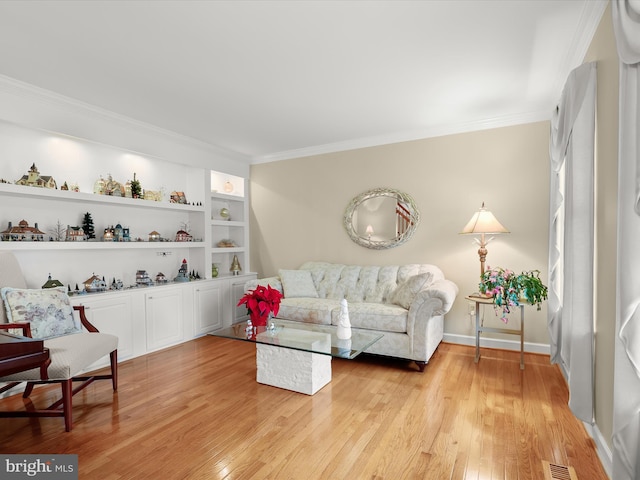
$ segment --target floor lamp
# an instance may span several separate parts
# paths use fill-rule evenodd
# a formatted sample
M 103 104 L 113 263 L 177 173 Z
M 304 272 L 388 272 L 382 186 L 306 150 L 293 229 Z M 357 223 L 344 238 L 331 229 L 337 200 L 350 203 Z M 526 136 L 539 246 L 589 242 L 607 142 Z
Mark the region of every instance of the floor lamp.
M 480 266 L 481 278 L 485 270 L 485 263 L 487 252 L 486 245 L 491 241 L 493 237 L 487 239 L 484 235 L 491 235 L 505 233 L 510 233 L 495 217 L 492 213 L 486 209 L 483 202 L 481 208 L 475 213 L 467 224 L 460 233 L 463 234 L 471 234 L 480 235 L 480 239 L 476 238 L 474 240 L 479 246 L 478 253 L 480 260 Z

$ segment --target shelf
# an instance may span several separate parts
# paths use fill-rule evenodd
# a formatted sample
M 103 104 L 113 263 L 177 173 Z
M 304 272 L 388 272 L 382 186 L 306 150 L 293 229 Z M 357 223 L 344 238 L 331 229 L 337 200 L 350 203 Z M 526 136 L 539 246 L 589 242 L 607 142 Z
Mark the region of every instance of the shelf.
M 211 192 L 211 198 L 214 199 L 233 201 L 240 202 L 244 202 L 245 199 L 244 196 L 234 195 L 215 192 Z
M 125 207 L 160 209 L 191 212 L 204 212 L 204 206 L 187 205 L 167 202 L 157 202 L 148 200 L 109 196 L 86 193 L 26 186 L 11 184 L 4 184 L 0 183 L 0 195 L 9 195 L 13 197 L 25 197 L 59 201 L 80 202 L 87 202 Z
M 215 247 L 211 249 L 212 254 L 229 253 L 240 253 L 245 252 L 245 248 L 243 247 L 233 247 L 223 248 Z
M 245 227 L 246 223 L 241 221 L 237 221 L 215 220 L 211 220 L 211 226 L 232 227 Z
M 86 241 L 70 242 L 50 242 L 44 241 L 40 242 L 26 241 L 2 241 L 0 244 L 0 250 L 26 251 L 33 250 L 43 251 L 44 250 L 102 250 L 153 249 L 157 250 L 178 249 L 205 248 L 205 242 L 90 242 Z M 230 249 L 219 249 L 222 250 L 232 250 Z

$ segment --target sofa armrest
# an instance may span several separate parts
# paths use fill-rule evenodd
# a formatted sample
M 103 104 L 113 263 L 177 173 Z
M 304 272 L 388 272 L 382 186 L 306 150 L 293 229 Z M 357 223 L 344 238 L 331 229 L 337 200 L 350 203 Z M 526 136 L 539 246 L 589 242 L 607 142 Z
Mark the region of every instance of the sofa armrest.
M 439 279 L 429 285 L 418 292 L 410 306 L 410 310 L 419 309 L 426 303 L 432 307 L 431 316 L 443 315 L 450 311 L 459 291 L 458 286 L 453 282 L 447 279 Z
M 244 288 L 245 292 L 248 292 L 249 290 L 253 290 L 259 285 L 265 286 L 269 285 L 272 288 L 276 289 L 281 293 L 283 293 L 283 289 L 281 281 L 279 276 L 275 276 L 271 277 L 267 277 L 259 279 L 253 279 L 246 282 Z

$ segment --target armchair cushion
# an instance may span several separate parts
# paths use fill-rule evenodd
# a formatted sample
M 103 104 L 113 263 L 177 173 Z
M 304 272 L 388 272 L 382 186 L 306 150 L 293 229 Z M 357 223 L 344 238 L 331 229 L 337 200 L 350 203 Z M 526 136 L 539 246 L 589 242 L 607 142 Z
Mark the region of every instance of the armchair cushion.
M 32 338 L 44 339 L 81 331 L 73 318 L 73 310 L 64 288 L 40 289 L 22 289 L 7 287 L 3 287 L 0 292 L 5 308 L 8 321 L 16 323 L 25 322 L 30 323 Z
M 47 371 L 50 381 L 71 379 L 99 359 L 117 349 L 119 339 L 114 335 L 103 333 L 96 333 L 80 332 L 73 334 L 65 335 L 45 340 L 44 346 L 49 349 L 51 361 Z M 23 381 L 40 381 L 40 370 L 36 368 L 0 378 L 0 382 Z

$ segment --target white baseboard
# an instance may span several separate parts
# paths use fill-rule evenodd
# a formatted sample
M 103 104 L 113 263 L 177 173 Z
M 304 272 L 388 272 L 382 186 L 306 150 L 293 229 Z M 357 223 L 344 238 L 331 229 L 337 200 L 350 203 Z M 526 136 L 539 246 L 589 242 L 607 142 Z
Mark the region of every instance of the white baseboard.
M 612 453 L 605 439 L 596 424 L 592 425 L 584 422 L 583 423 L 587 432 L 592 438 L 596 444 L 598 456 L 605 471 L 609 478 L 612 478 Z
M 518 351 L 520 350 L 520 344 L 519 340 L 498 339 L 496 338 L 481 337 L 480 342 L 481 347 L 495 348 L 500 349 Z M 456 344 L 475 346 L 475 336 L 444 333 L 443 341 Z M 524 349 L 526 353 L 550 354 L 550 349 L 549 345 L 529 342 L 524 342 Z

